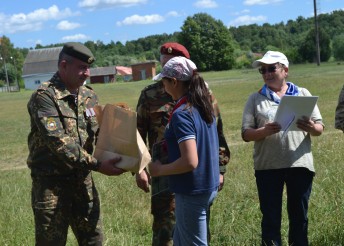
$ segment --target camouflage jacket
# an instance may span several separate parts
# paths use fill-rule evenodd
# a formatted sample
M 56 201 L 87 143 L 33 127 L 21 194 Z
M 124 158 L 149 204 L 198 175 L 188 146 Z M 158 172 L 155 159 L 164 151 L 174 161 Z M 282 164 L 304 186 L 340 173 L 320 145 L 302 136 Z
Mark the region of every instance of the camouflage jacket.
M 141 91 L 137 106 L 137 128 L 146 144 L 147 139 L 148 137 L 148 145 L 151 150 L 153 145 L 153 144 L 162 140 L 164 137 L 165 126 L 167 125 L 169 116 L 173 108 L 174 103 L 171 97 L 165 92 L 161 81 L 150 85 Z M 217 102 L 212 93 L 212 99 L 214 110 L 216 116 L 220 150 L 219 151 L 220 159 L 219 164 L 221 173 L 225 173 L 227 164 L 230 158 L 230 151 L 223 133 L 222 119 L 221 118 Z
M 49 82 L 44 82 L 32 95 L 27 105 L 30 116 L 31 124 L 31 130 L 28 137 L 29 154 L 27 162 L 33 176 L 68 175 L 75 173 L 78 170 L 83 170 L 87 172 L 97 169 L 99 163 L 92 155 L 98 129 L 98 124 L 94 112 L 93 107 L 98 104 L 97 96 L 91 88 L 84 86 L 79 87 L 77 98 L 69 92 L 61 81 L 57 72 Z
M 343 131 L 344 133 L 344 85 L 340 93 L 338 100 L 338 102 L 335 113 L 335 128 Z

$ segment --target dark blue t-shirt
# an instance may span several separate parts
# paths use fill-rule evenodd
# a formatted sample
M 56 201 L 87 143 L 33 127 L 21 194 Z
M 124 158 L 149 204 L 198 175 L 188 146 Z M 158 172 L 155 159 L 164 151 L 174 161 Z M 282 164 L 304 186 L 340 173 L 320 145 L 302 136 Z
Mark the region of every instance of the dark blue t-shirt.
M 180 158 L 180 154 L 179 143 L 189 139 L 195 139 L 197 147 L 198 159 L 199 162 L 197 168 L 192 171 L 186 173 L 173 175 L 169 175 L 169 185 L 171 192 L 186 194 L 197 194 L 211 192 L 218 189 L 219 183 L 219 148 L 218 137 L 215 117 L 211 124 L 207 124 L 201 117 L 197 108 L 193 107 L 184 110 L 186 104 L 182 104 L 173 114 L 170 123 L 166 126 L 165 137 L 167 143 L 169 162 L 172 162 Z

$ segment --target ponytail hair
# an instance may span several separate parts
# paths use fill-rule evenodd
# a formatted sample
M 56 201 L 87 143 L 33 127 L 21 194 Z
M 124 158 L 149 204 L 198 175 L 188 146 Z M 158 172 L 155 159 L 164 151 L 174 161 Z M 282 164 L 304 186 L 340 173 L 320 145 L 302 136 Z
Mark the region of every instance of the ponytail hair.
M 189 83 L 188 88 L 187 100 L 189 105 L 192 106 L 197 107 L 200 113 L 202 118 L 205 122 L 209 124 L 213 122 L 214 118 L 214 111 L 212 106 L 211 97 L 209 90 L 204 80 L 200 75 L 197 70 L 194 70 L 191 80 L 183 82 L 185 83 Z

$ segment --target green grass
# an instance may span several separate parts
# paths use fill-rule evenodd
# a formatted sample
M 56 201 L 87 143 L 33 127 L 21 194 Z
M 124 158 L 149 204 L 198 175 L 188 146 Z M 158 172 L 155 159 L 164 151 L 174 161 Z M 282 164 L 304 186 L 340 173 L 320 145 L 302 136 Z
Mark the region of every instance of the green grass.
M 202 73 L 218 100 L 223 118 L 225 134 L 231 149 L 232 157 L 225 176 L 225 188 L 219 194 L 212 208 L 211 224 L 212 236 L 212 245 L 260 245 L 260 214 L 253 170 L 252 152 L 253 144 L 242 142 L 240 134 L 242 111 L 248 96 L 262 86 L 262 81 L 257 71 L 252 69 Z M 299 65 L 292 65 L 289 75 L 289 80 L 310 90 L 312 94 L 319 96 L 318 104 L 326 125 L 324 135 L 313 139 L 313 150 L 316 172 L 309 208 L 309 234 L 310 244 L 315 246 L 332 245 L 344 245 L 344 201 L 344 182 L 342 177 L 343 169 L 344 137 L 342 133 L 334 128 L 334 113 L 339 93 L 342 87 L 344 66 L 333 63 L 323 63 L 319 67 L 313 64 Z M 29 132 L 29 119 L 26 108 L 26 104 L 32 92 L 23 90 L 18 93 L 0 93 L 1 108 L 0 113 L 0 191 L 0 245 L 34 245 L 34 227 L 30 201 L 31 182 L 28 168 L 26 167 L 27 149 L 27 136 Z M 135 179 L 128 173 L 118 177 L 108 177 L 95 173 L 95 181 L 101 196 L 102 210 L 106 240 L 105 245 L 121 245 L 125 246 L 150 245 L 151 235 L 150 195 L 144 193 L 136 187 Z M 101 104 L 121 102 L 126 102 L 131 108 L 135 109 L 140 90 L 151 83 L 151 81 L 92 85 L 99 97 Z M 283 242 L 287 245 L 288 221 L 284 203 L 282 228 Z M 69 233 L 67 245 L 77 245 L 72 233 Z

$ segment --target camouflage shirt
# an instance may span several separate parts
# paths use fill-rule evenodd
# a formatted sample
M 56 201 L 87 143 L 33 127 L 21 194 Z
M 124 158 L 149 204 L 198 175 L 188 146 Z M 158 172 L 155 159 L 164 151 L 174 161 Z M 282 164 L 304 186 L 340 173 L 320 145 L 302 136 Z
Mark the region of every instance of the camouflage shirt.
M 98 169 L 99 163 L 92 155 L 98 129 L 98 124 L 94 112 L 93 107 L 98 104 L 97 96 L 91 88 L 84 86 L 79 87 L 78 95 L 71 94 L 65 87 L 57 72 L 49 82 L 44 82 L 32 95 L 27 105 L 30 116 L 31 124 L 31 130 L 28 137 L 29 156 L 27 162 L 33 176 L 68 175 L 75 173 L 78 170 L 83 170 L 87 172 Z
M 344 133 L 344 85 L 340 93 L 338 100 L 338 102 L 335 113 L 335 128 L 343 131 Z
M 161 81 L 150 85 L 141 91 L 137 106 L 137 127 L 144 141 L 148 140 L 148 145 L 151 150 L 153 145 L 153 144 L 160 141 L 164 138 L 165 126 L 167 125 L 169 116 L 173 108 L 174 103 L 170 95 L 165 92 Z M 212 101 L 217 122 L 217 129 L 218 133 L 220 150 L 219 151 L 220 159 L 219 164 L 221 173 L 225 173 L 226 169 L 226 165 L 229 161 L 230 157 L 230 151 L 223 133 L 222 119 L 221 118 L 217 102 L 212 93 Z

